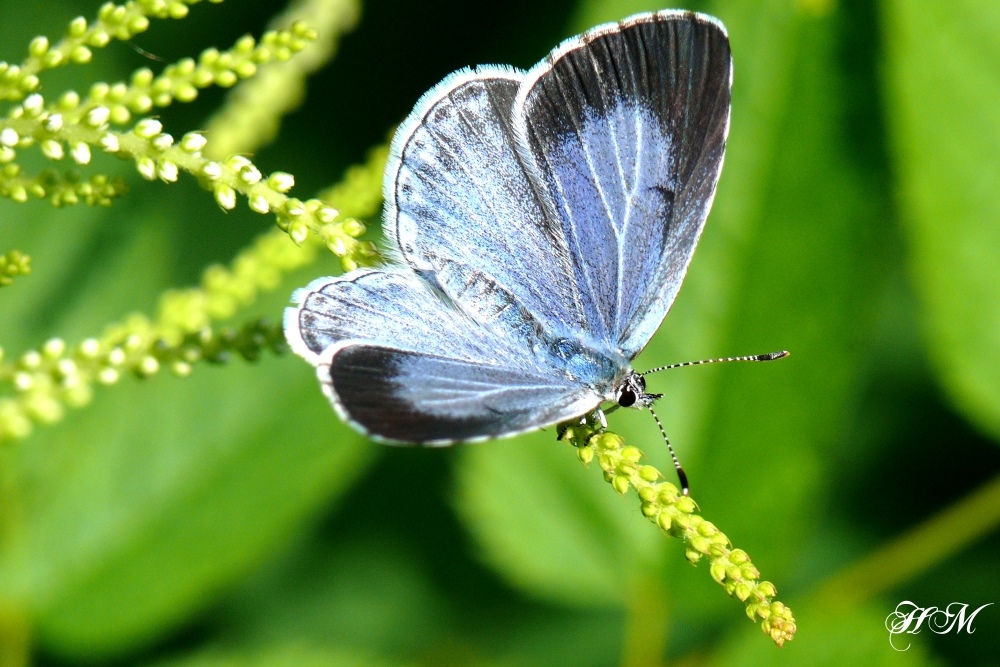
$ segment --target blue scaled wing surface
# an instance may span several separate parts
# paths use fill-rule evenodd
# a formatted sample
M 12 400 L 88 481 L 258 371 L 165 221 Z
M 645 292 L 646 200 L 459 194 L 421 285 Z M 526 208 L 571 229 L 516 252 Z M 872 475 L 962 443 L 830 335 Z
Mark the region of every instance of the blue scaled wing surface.
M 470 274 L 478 274 L 489 280 L 497 290 L 547 328 L 582 332 L 587 324 L 576 289 L 570 255 L 558 227 L 550 223 L 545 196 L 526 173 L 511 124 L 514 100 L 523 84 L 524 73 L 507 68 L 487 67 L 456 72 L 425 95 L 395 137 L 384 186 L 386 234 L 410 266 L 436 283 L 451 298 L 471 313 L 491 308 L 480 292 L 467 290 Z M 513 309 L 508 316 L 514 320 L 521 315 Z
M 602 398 L 542 364 L 522 344 L 466 316 L 412 271 L 359 270 L 338 278 L 318 279 L 295 295 L 301 305 L 286 310 L 285 327 L 292 349 L 315 365 L 322 387 L 341 417 L 363 432 L 383 441 L 434 445 L 511 435 L 562 421 L 594 409 Z

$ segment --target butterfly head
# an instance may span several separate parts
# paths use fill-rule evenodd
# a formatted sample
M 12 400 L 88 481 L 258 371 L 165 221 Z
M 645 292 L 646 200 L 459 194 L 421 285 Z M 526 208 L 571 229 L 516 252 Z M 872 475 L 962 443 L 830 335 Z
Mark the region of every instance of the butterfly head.
M 629 407 L 637 409 L 648 409 L 657 399 L 661 398 L 662 394 L 647 393 L 645 380 L 643 375 L 630 370 L 615 389 L 615 402 L 622 407 Z

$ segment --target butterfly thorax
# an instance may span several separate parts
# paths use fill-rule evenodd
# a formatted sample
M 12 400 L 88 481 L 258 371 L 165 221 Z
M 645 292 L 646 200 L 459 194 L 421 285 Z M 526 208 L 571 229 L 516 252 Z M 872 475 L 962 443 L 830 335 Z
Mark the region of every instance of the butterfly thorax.
M 609 349 L 601 350 L 602 346 L 592 340 L 582 340 L 578 337 L 556 336 L 548 339 L 544 355 L 550 364 L 554 364 L 570 378 L 590 388 L 604 400 L 621 404 L 622 390 L 626 391 L 626 402 L 630 391 L 637 397 L 646 395 L 644 391 L 644 379 L 632 370 L 627 359 L 616 351 Z
M 647 393 L 644 376 L 632 369 L 626 358 L 617 352 L 601 352 L 577 339 L 568 337 L 559 337 L 549 343 L 550 356 L 562 364 L 562 369 L 571 377 L 589 386 L 607 402 L 612 402 L 618 406 L 637 409 L 648 409 L 662 394 Z

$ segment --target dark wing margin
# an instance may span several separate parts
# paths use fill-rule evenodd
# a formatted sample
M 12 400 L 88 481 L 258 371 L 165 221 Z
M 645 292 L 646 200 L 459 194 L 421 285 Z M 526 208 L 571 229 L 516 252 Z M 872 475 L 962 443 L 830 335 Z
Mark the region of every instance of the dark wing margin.
M 563 44 L 528 73 L 515 106 L 514 125 L 532 177 L 551 202 L 550 217 L 566 240 L 590 332 L 632 359 L 649 341 L 676 296 L 709 211 L 721 169 L 729 123 L 731 59 L 727 33 L 716 19 L 689 12 L 661 12 L 637 16 L 618 24 L 599 27 Z
M 331 401 L 341 417 L 374 438 L 391 443 L 415 443 L 433 446 L 510 436 L 578 417 L 595 408 L 601 401 L 600 397 L 574 384 L 565 384 L 548 374 L 520 368 L 488 365 L 478 362 L 361 343 L 349 343 L 331 350 L 329 361 L 318 366 L 318 374 Z

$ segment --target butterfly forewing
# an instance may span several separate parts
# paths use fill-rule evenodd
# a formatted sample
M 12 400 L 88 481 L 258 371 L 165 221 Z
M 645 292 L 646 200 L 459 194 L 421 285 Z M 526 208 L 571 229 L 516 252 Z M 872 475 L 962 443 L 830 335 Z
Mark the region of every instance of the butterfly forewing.
M 561 238 L 547 222 L 535 188 L 526 175 L 510 129 L 511 107 L 524 74 L 512 69 L 483 68 L 455 73 L 427 94 L 398 133 L 387 171 L 385 189 L 387 234 L 398 246 L 405 260 L 415 269 L 432 277 L 447 295 L 475 314 L 482 306 L 480 300 L 464 294 L 474 275 L 485 277 L 514 298 L 527 311 L 550 326 L 578 329 L 584 325 L 569 267 L 571 262 Z
M 631 359 L 646 345 L 675 298 L 708 213 L 722 164 L 729 117 L 731 66 L 728 39 L 720 23 L 693 13 L 667 12 L 638 17 L 620 25 L 601 27 L 563 44 L 547 59 L 530 71 L 515 106 L 515 130 L 519 134 L 533 178 L 541 183 L 570 252 L 574 280 L 579 288 L 590 333 Z

